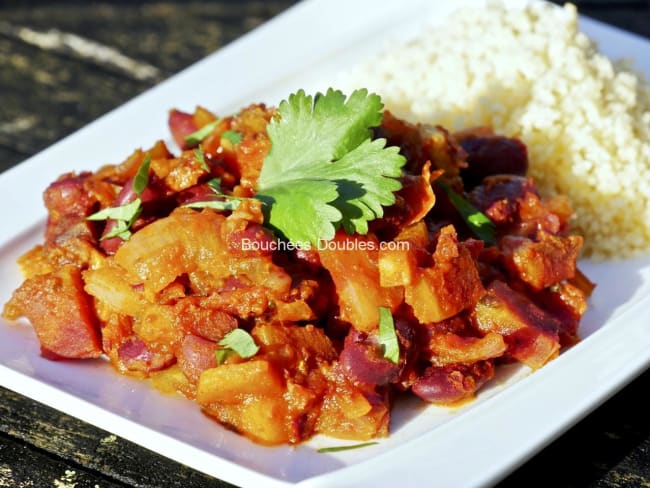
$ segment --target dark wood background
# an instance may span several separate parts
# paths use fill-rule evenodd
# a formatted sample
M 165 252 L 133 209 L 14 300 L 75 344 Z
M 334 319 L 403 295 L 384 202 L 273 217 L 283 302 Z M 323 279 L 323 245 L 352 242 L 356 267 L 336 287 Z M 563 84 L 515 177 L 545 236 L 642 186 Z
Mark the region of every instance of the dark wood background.
M 0 1 L 0 171 L 5 170 L 248 31 L 295 3 L 291 0 L 147 1 L 88 2 L 81 0 L 51 1 Z M 105 488 L 114 487 L 219 487 L 228 485 L 10 391 L 0 388 L 0 487 L 30 487 Z M 537 486 L 592 487 L 650 487 L 650 411 L 646 400 L 650 389 L 650 372 L 645 373 L 502 482 L 503 487 Z M 650 38 L 650 1 L 614 1 L 575 1 L 582 13 Z M 126 58 L 111 54 L 111 62 L 99 60 L 96 53 L 100 46 L 112 48 Z M 90 40 L 81 51 L 70 48 L 68 33 Z

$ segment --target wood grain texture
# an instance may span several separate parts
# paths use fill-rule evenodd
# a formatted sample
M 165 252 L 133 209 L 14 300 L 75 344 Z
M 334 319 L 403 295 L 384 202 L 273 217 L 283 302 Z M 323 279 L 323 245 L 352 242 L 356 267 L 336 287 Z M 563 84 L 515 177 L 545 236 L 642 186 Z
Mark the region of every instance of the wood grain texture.
M 0 171 L 9 168 L 165 78 L 216 50 L 294 3 L 289 0 L 258 1 L 240 0 L 198 1 L 129 1 L 107 2 L 14 0 L 0 2 L 0 20 L 15 30 L 0 29 Z M 0 388 L 0 486 L 33 487 L 57 486 L 62 487 L 220 487 L 228 485 L 10 391 Z M 650 487 L 650 422 L 645 401 L 650 385 L 650 373 L 646 373 L 503 481 L 502 487 L 538 486 L 579 487 Z M 137 63 L 155 68 L 157 76 L 142 79 L 109 63 L 65 49 L 46 49 L 22 39 L 15 29 L 24 27 L 44 34 L 54 29 L 112 48 Z M 650 1 L 624 1 L 591 0 L 576 2 L 582 12 L 592 17 L 650 37 Z
M 24 397 L 4 388 L 0 393 L 0 431 L 5 437 L 0 437 L 0 481 L 4 470 L 12 472 L 15 479 L 21 472 L 23 477 L 30 471 L 39 478 L 57 476 L 64 472 L 60 466 L 76 471 L 75 480 L 81 482 L 96 478 L 108 483 L 120 483 L 127 486 L 146 487 L 173 487 L 178 488 L 200 486 L 226 487 L 231 486 L 161 456 L 130 442 L 34 401 L 26 402 Z M 25 458 L 24 450 L 13 448 L 3 449 L 6 437 L 29 448 L 35 453 L 32 457 L 37 458 L 39 451 L 58 461 L 43 474 L 35 468 L 31 458 Z M 25 466 L 26 462 L 31 467 L 28 471 Z

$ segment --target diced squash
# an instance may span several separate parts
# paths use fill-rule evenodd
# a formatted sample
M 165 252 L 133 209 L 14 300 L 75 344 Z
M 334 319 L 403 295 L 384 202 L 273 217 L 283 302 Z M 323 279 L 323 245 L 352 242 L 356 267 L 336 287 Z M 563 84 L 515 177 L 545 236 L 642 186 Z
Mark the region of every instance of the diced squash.
M 357 440 L 366 440 L 387 435 L 390 416 L 390 408 L 387 395 L 378 392 L 373 389 L 363 390 L 355 386 L 343 375 L 336 375 L 329 380 L 334 382 L 335 388 L 333 388 L 325 395 L 316 427 L 317 432 L 337 438 Z
M 126 315 L 137 317 L 144 311 L 145 303 L 142 293 L 138 292 L 127 280 L 128 276 L 126 271 L 121 267 L 110 264 L 93 270 L 84 271 L 82 275 L 85 283 L 84 289 L 90 295 L 114 312 Z
M 421 220 L 411 225 L 402 228 L 399 233 L 394 239 L 396 241 L 407 241 L 416 247 L 425 248 L 429 245 L 430 241 L 429 231 L 425 221 Z
M 237 364 L 224 364 L 215 368 L 208 369 L 203 372 L 199 379 L 197 394 L 197 402 L 205 406 L 215 403 L 240 403 L 243 397 L 250 396 L 258 397 L 263 396 L 271 397 L 281 395 L 285 389 L 284 380 L 280 371 L 271 362 L 264 360 L 253 360 Z
M 194 385 L 188 381 L 178 365 L 174 365 L 166 369 L 152 373 L 151 376 L 152 385 L 158 390 L 167 394 L 172 394 L 179 393 L 188 398 L 193 399 L 196 393 Z
M 133 329 L 140 339 L 148 343 L 164 345 L 165 350 L 173 350 L 181 340 L 185 332 L 176 319 L 175 311 L 174 307 L 167 305 L 148 305 L 137 319 L 133 322 Z
M 259 444 L 274 445 L 291 442 L 291 430 L 286 422 L 287 406 L 282 397 L 253 397 L 248 401 L 235 404 L 215 404 L 205 407 L 205 412 L 214 417 L 221 423 L 245 435 Z
M 225 364 L 205 371 L 201 374 L 198 385 L 196 400 L 208 413 L 222 422 L 258 442 L 271 445 L 290 442 L 294 443 L 302 440 L 305 433 L 300 422 L 301 417 L 306 415 L 315 396 L 311 396 L 303 389 L 290 388 L 292 393 L 288 395 L 288 389 L 279 369 L 267 360 L 252 360 L 236 364 Z
M 416 257 L 413 250 L 409 248 L 404 249 L 400 248 L 387 248 L 385 249 L 380 249 L 379 254 L 378 263 L 380 278 L 380 284 L 382 287 L 407 286 L 411 284 L 414 279 L 416 271 L 417 263 Z
M 411 306 L 416 317 L 421 323 L 428 323 L 439 322 L 473 306 L 484 293 L 476 265 L 469 249 L 458 243 L 456 233 L 452 226 L 447 226 L 441 230 L 434 256 L 434 266 L 427 268 L 418 268 L 412 285 L 405 287 L 405 302 Z
M 379 307 L 388 307 L 392 309 L 400 304 L 403 296 L 402 288 L 381 288 L 379 270 L 377 262 L 379 246 L 375 238 L 371 236 L 348 235 L 343 231 L 339 231 L 333 240 L 328 243 L 327 247 L 319 250 L 319 256 L 322 264 L 329 272 L 335 285 L 339 303 L 341 319 L 350 323 L 356 328 L 363 331 L 371 331 L 377 328 L 379 317 Z
M 197 128 L 200 128 L 218 119 L 212 112 L 205 108 L 201 106 L 197 106 L 193 114 L 192 115 L 192 119 Z

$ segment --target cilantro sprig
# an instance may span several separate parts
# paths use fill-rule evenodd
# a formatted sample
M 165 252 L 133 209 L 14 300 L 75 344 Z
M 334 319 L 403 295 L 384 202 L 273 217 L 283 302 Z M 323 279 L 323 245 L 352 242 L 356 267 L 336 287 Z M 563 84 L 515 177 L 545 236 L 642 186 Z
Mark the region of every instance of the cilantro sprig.
M 192 202 L 184 204 L 183 207 L 198 209 L 209 208 L 220 211 L 228 210 L 229 211 L 235 210 L 245 198 L 226 194 L 221 189 L 221 178 L 213 178 L 206 183 L 215 195 L 212 196 L 220 198 L 218 199 L 210 199 Z
M 208 208 L 213 209 L 219 211 L 231 211 L 236 209 L 240 204 L 240 200 L 234 197 L 230 197 L 222 200 L 211 200 L 197 201 L 184 204 L 183 207 L 195 209 L 199 209 Z
M 233 145 L 240 143 L 243 137 L 241 133 L 237 131 L 231 130 L 227 130 L 221 134 L 221 139 L 227 140 L 228 141 Z
M 405 161 L 396 147 L 386 147 L 386 139 L 371 139 L 371 128 L 381 124 L 383 105 L 379 96 L 364 89 L 354 91 L 348 98 L 338 90 L 329 89 L 326 93 L 312 97 L 301 90 L 291 95 L 279 105 L 277 115 L 269 124 L 267 129 L 272 146 L 264 162 L 257 184 L 256 198 L 264 202 L 266 224 L 291 241 L 316 244 L 320 241 L 332 239 L 337 228 L 342 227 L 349 233 L 367 234 L 369 221 L 383 216 L 383 206 L 391 206 L 395 201 L 394 193 L 402 187 L 398 179 Z
M 216 351 L 215 356 L 218 364 L 222 364 L 228 357 L 234 353 L 238 354 L 241 358 L 249 358 L 255 356 L 259 350 L 259 346 L 255 342 L 252 336 L 244 330 L 239 328 L 231 331 L 224 336 L 217 344 L 222 347 Z
M 201 148 L 196 148 L 194 151 L 195 160 L 198 162 L 203 170 L 209 173 L 211 171 L 205 159 L 205 156 Z
M 357 449 L 379 444 L 375 441 L 369 441 L 371 442 L 360 443 L 351 445 L 337 446 L 329 447 L 325 447 L 317 449 L 317 453 L 328 453 L 339 452 L 349 450 Z
M 224 120 L 219 118 L 211 122 L 194 132 L 184 137 L 184 141 L 186 145 L 186 147 L 191 148 L 196 146 L 202 142 L 206 137 L 210 135 L 213 130 Z
M 128 240 L 132 234 L 130 228 L 142 212 L 142 201 L 141 197 L 149 182 L 149 170 L 151 159 L 150 154 L 147 154 L 141 164 L 132 182 L 132 188 L 136 198 L 129 203 L 116 207 L 109 207 L 99 211 L 85 218 L 91 221 L 115 220 L 115 224 L 109 232 L 102 236 L 101 240 L 118 237 L 124 240 Z
M 379 307 L 379 340 L 382 350 L 383 356 L 396 365 L 399 361 L 400 350 L 398 338 L 394 326 L 394 321 L 390 309 L 386 307 Z
M 450 188 L 445 183 L 436 182 L 445 192 L 448 196 L 451 202 L 467 224 L 470 229 L 481 240 L 488 244 L 494 243 L 495 239 L 495 224 L 491 221 L 489 217 L 475 207 L 463 197 Z

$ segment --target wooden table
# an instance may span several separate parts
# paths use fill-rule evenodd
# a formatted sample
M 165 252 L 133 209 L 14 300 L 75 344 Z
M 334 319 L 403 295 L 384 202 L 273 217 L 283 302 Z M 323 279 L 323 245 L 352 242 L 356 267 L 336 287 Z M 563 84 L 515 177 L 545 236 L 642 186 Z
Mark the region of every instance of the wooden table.
M 252 1 L 222 0 L 217 1 L 83 2 L 69 0 L 53 2 L 31 0 L 0 2 L 0 171 L 9 168 L 165 78 L 238 37 L 293 4 L 291 0 Z M 145 487 L 215 487 L 228 485 L 10 391 L 0 388 L 0 487 L 71 487 L 82 488 L 130 486 Z M 632 487 L 650 486 L 650 417 L 646 399 L 650 386 L 650 371 L 646 373 L 541 452 L 502 483 L 504 487 L 535 486 L 571 486 Z M 576 2 L 583 13 L 650 38 L 650 1 L 599 1 Z M 97 47 L 114 49 L 109 63 L 96 59 Z M 66 35 L 82 36 L 81 49 L 71 47 L 78 38 Z

